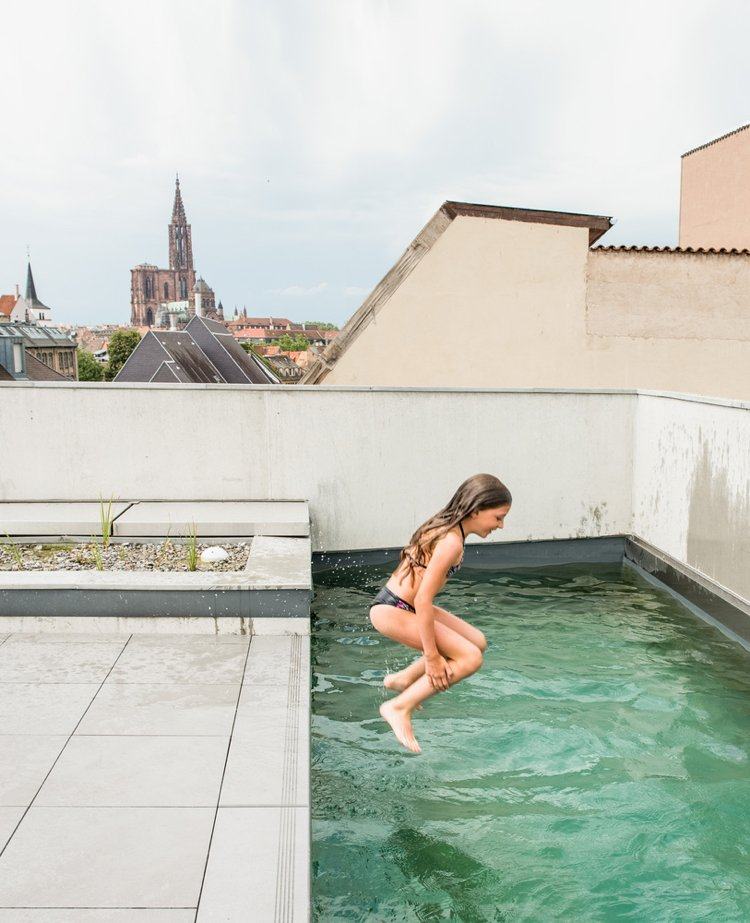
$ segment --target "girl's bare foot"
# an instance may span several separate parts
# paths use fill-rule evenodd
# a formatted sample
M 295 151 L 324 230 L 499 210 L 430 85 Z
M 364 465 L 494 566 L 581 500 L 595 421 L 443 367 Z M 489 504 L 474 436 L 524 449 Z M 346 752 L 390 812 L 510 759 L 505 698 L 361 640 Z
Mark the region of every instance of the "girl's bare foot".
M 408 749 L 416 753 L 420 753 L 421 749 L 414 736 L 411 721 L 410 714 L 403 710 L 396 707 L 392 701 L 386 701 L 380 705 L 379 712 L 381 716 L 391 727 L 397 739 Z

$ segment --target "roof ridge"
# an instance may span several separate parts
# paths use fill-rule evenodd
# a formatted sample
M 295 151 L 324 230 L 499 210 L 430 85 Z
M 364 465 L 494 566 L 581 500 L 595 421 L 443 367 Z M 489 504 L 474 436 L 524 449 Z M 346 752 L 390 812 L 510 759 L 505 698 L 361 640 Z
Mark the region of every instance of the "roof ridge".
M 709 141 L 690 150 L 681 155 L 681 157 L 685 157 L 696 152 L 719 142 L 731 136 L 750 128 L 750 122 L 735 129 Z
M 600 246 L 590 247 L 590 251 L 604 250 L 609 251 L 649 252 L 683 253 L 700 254 L 733 255 L 750 255 L 750 249 L 726 248 L 680 247 L 637 245 L 598 245 Z

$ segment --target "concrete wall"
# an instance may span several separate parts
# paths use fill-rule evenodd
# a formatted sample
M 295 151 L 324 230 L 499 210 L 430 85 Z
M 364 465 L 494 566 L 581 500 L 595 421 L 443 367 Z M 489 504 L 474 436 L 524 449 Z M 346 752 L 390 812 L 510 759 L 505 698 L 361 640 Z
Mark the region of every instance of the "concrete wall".
M 701 253 L 658 252 L 594 249 L 589 253 L 587 296 L 587 333 L 596 336 L 700 341 L 702 353 L 708 348 L 716 350 L 725 356 L 729 340 L 744 344 L 750 343 L 750 258 L 739 255 Z M 696 343 L 688 343 L 687 347 L 695 351 Z M 670 344 L 673 349 L 681 344 Z
M 663 390 L 750 399 L 750 257 L 589 250 L 587 229 L 461 216 L 455 218 L 428 252 L 345 351 L 324 379 L 326 384 L 356 385 L 551 388 L 634 388 Z
M 745 599 L 750 601 L 750 405 L 737 402 L 709 403 L 681 398 L 674 399 L 640 394 L 638 404 L 635 448 L 633 532 L 662 551 L 685 563 Z
M 727 248 L 750 249 L 750 140 L 750 128 L 745 128 L 684 155 L 681 161 L 681 186 L 679 240 L 681 247 Z
M 443 505 L 462 480 L 484 470 L 498 475 L 512 491 L 515 505 L 499 538 L 516 541 L 628 533 L 632 503 L 632 433 L 636 396 L 628 393 L 538 393 L 343 389 L 315 386 L 294 388 L 216 385 L 59 384 L 11 383 L 2 386 L 3 430 L 7 434 L 4 456 L 14 462 L 0 467 L 0 500 L 68 500 L 103 497 L 191 499 L 309 499 L 315 551 L 403 546 L 417 525 Z
M 113 496 L 125 499 L 308 499 L 311 510 L 313 549 L 332 551 L 402 546 L 417 525 L 444 504 L 464 477 L 483 471 L 494 473 L 508 485 L 515 500 L 505 528 L 493 540 L 514 541 L 578 538 L 632 533 L 750 601 L 750 404 L 673 395 L 618 392 L 517 391 L 441 389 L 363 389 L 314 386 L 302 387 L 9 382 L 0 384 L 5 439 L 3 457 L 13 462 L 0 466 L 0 500 L 74 500 Z

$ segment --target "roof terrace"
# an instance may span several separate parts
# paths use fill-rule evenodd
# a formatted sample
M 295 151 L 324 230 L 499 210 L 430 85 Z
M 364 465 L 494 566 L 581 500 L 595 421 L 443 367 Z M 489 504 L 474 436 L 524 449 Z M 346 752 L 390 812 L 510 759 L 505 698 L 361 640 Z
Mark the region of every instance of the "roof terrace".
M 514 493 L 514 510 L 498 540 L 467 545 L 467 567 L 543 566 L 548 563 L 625 560 L 664 585 L 737 643 L 750 644 L 750 404 L 729 400 L 633 390 L 351 388 L 318 386 L 289 389 L 260 385 L 2 384 L 5 431 L 10 434 L 0 484 L 0 512 L 38 509 L 38 522 L 59 506 L 113 496 L 133 511 L 129 528 L 151 528 L 150 538 L 159 537 L 148 505 L 307 502 L 314 568 L 389 559 L 428 512 L 438 508 L 461 480 L 478 471 L 496 472 Z M 75 620 L 59 617 L 59 627 L 90 630 L 84 636 L 57 630 L 40 599 L 39 618 L 15 614 L 7 584 L 0 581 L 0 627 L 9 636 L 0 649 L 2 719 L 14 749 L 1 781 L 10 791 L 1 809 L 0 907 L 170 908 L 171 919 L 305 919 L 309 908 L 309 632 L 308 612 L 228 613 L 225 625 L 189 611 L 179 623 L 136 611 L 108 619 L 106 608 Z

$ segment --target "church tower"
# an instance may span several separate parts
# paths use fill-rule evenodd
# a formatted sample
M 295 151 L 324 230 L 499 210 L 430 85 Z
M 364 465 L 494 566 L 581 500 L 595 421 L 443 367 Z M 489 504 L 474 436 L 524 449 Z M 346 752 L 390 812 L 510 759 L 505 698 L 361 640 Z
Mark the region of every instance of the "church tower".
M 179 177 L 177 176 L 176 181 L 172 220 L 169 226 L 169 269 L 174 270 L 193 270 L 193 258 L 191 236 L 191 227 L 187 222 L 185 211 L 181 195 Z
M 152 263 L 143 263 L 131 269 L 131 326 L 159 327 L 177 318 L 178 324 L 186 323 L 196 311 L 196 291 L 199 295 L 198 306 L 204 317 L 216 318 L 219 313 L 216 308 L 214 292 L 203 279 L 198 279 L 194 268 L 192 247 L 191 228 L 187 221 L 178 176 L 176 180 L 172 217 L 168 228 L 169 250 L 169 268 L 162 268 Z

